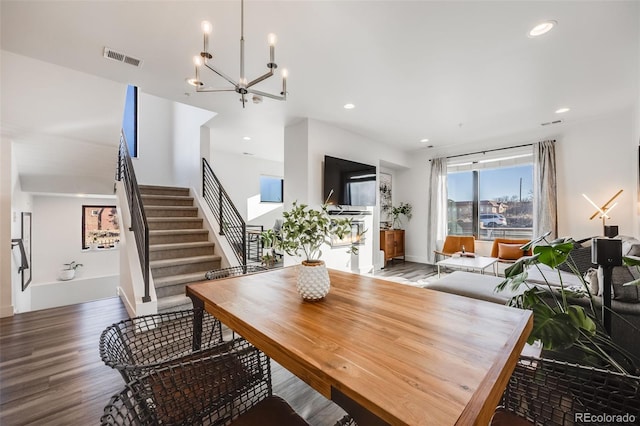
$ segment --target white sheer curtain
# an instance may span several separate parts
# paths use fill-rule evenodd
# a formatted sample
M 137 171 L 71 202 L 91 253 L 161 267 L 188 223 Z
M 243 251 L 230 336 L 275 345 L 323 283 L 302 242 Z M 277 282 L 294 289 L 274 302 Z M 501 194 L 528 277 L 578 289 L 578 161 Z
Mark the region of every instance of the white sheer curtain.
M 429 263 L 435 264 L 435 253 L 437 241 L 444 240 L 446 234 L 447 218 L 447 162 L 446 158 L 435 158 L 430 161 L 431 166 L 429 188 L 429 198 L 427 216 L 427 259 Z
M 533 144 L 534 152 L 534 180 L 533 184 L 534 188 L 533 223 L 533 238 L 540 236 L 547 232 L 551 231 L 550 238 L 557 238 L 557 199 L 555 145 L 555 140 L 537 142 Z

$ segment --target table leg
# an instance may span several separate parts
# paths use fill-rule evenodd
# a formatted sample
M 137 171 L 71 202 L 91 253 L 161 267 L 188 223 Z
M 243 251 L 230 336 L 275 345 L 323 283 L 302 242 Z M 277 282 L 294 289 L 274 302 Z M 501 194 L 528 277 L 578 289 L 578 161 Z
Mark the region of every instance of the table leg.
M 204 302 L 199 298 L 188 294 L 192 301 L 194 309 L 193 336 L 192 346 L 194 351 L 199 350 L 201 346 L 202 332 L 202 327 L 204 308 Z
M 357 425 L 378 426 L 389 426 L 389 423 L 388 423 L 366 409 L 337 389 L 332 386 L 331 389 L 331 400 L 344 409 L 355 421 Z

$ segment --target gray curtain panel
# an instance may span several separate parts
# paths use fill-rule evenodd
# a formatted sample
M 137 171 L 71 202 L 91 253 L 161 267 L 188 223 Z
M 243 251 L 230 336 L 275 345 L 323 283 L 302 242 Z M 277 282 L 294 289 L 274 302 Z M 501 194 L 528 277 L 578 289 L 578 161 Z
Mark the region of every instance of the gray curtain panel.
M 548 140 L 534 143 L 534 194 L 533 217 L 533 239 L 551 230 L 550 240 L 557 238 L 557 196 L 556 173 L 555 140 Z
M 429 263 L 435 264 L 435 256 L 434 251 L 437 247 L 437 241 L 445 239 L 447 227 L 447 162 L 446 158 L 435 158 L 430 161 L 431 166 L 429 186 L 429 201 L 427 215 L 427 259 Z

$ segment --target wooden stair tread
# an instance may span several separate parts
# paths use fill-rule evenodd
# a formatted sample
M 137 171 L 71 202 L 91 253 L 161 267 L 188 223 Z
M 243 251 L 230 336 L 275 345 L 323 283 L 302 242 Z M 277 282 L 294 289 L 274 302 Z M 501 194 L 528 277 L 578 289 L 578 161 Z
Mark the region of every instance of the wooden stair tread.
M 206 271 L 201 272 L 197 272 L 185 274 L 174 275 L 162 277 L 153 280 L 156 288 L 159 288 L 179 284 L 184 284 L 193 282 L 197 282 L 206 280 L 205 275 Z
M 171 259 L 155 260 L 150 262 L 151 269 L 156 268 L 173 266 L 184 265 L 195 263 L 217 261 L 221 260 L 221 256 L 217 255 L 203 255 L 205 256 L 184 257 L 186 258 Z
M 213 242 L 207 241 L 202 241 L 200 242 L 187 242 L 175 243 L 157 244 L 153 244 L 149 245 L 149 252 L 156 251 L 169 250 L 185 248 L 208 247 L 216 246 Z
M 158 230 L 149 230 L 150 237 L 152 235 L 159 236 L 172 235 L 187 234 L 208 233 L 208 230 L 200 228 L 192 228 L 188 229 L 180 229 Z
M 185 187 L 164 186 L 160 185 L 137 185 L 140 190 L 140 191 L 149 190 L 159 190 L 178 191 L 189 191 L 189 188 Z
M 164 297 L 157 299 L 157 304 L 158 312 L 167 312 L 174 308 L 189 305 L 191 304 L 191 300 L 186 296 L 182 295 L 176 295 Z

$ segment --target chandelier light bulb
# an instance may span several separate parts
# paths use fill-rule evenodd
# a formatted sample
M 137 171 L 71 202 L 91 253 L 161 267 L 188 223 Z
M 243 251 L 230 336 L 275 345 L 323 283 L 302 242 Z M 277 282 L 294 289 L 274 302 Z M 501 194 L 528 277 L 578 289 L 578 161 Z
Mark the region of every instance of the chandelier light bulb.
M 206 21 L 202 21 L 201 25 L 202 31 L 206 34 L 210 34 L 212 30 L 212 25 L 210 22 Z
M 275 46 L 275 45 L 277 42 L 277 37 L 274 33 L 270 33 L 268 36 L 268 42 L 270 46 Z
M 195 66 L 198 67 L 202 66 L 202 57 L 197 55 L 193 57 L 193 61 Z
M 287 69 L 283 69 L 281 73 L 283 79 L 286 79 L 288 76 L 288 71 Z

